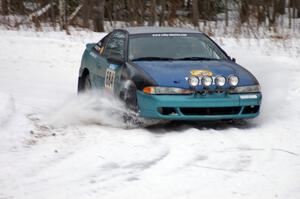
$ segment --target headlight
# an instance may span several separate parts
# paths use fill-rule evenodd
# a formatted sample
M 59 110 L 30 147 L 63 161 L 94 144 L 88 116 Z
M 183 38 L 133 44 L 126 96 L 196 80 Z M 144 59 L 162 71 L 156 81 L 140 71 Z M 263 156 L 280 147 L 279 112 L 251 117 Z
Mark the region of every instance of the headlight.
M 207 76 L 203 76 L 205 77 L 202 77 L 201 82 L 204 87 L 208 87 L 212 84 L 213 80 L 212 77 Z
M 172 95 L 177 94 L 183 94 L 185 95 L 194 93 L 194 91 L 180 88 L 166 87 L 145 87 L 143 90 L 144 93 L 151 94 L 158 94 L 156 95 L 164 94 L 168 94 Z
M 216 85 L 220 87 L 224 86 L 226 82 L 226 78 L 223 76 L 217 76 L 215 79 L 215 81 Z
M 237 87 L 232 90 L 228 91 L 231 93 L 256 93 L 261 91 L 260 86 L 258 85 L 255 85 L 251 86 L 247 86 Z
M 239 82 L 239 78 L 238 77 L 234 75 L 230 75 L 228 79 L 228 81 L 230 85 L 230 86 L 235 87 L 237 86 Z
M 188 80 L 189 84 L 191 87 L 195 87 L 199 85 L 199 78 L 195 76 L 190 76 Z

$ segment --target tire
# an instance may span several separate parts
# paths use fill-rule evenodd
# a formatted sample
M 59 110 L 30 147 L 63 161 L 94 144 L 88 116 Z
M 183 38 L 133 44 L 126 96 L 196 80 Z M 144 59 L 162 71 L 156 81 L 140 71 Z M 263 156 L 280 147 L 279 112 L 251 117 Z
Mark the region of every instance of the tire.
M 129 110 L 136 112 L 138 112 L 138 106 L 136 92 L 136 87 L 130 87 L 129 89 L 125 91 L 123 99 L 126 106 Z
M 91 90 L 91 83 L 89 74 L 87 74 L 84 79 L 83 82 L 83 89 L 85 92 Z
M 91 83 L 89 74 L 88 73 L 86 74 L 82 77 L 79 78 L 78 83 L 78 93 L 81 93 L 86 92 L 90 90 L 91 90 Z

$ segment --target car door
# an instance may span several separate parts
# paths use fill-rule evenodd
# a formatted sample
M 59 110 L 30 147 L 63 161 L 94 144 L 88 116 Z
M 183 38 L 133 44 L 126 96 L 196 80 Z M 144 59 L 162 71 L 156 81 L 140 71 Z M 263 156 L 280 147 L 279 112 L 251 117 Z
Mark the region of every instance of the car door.
M 126 33 L 122 31 L 114 31 L 109 38 L 103 52 L 103 56 L 106 57 L 107 63 L 105 66 L 104 79 L 103 84 L 105 89 L 114 93 L 117 94 L 120 92 L 121 86 L 121 73 L 124 66 L 125 60 L 125 49 Z
M 104 83 L 106 68 L 107 68 L 109 64 L 105 55 L 104 54 L 104 50 L 108 40 L 110 38 L 111 34 L 109 34 L 96 44 L 94 44 L 92 49 L 90 50 L 89 55 L 90 61 L 88 65 L 90 66 L 89 71 L 90 69 L 90 75 L 92 86 L 93 88 L 97 88 L 101 89 L 104 87 Z

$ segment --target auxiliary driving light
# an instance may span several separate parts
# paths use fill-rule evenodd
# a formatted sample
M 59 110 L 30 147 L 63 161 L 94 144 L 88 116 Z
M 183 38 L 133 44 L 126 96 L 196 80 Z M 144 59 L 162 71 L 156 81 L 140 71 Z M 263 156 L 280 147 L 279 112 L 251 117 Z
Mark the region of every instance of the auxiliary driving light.
M 239 82 L 239 78 L 237 76 L 233 75 L 231 75 L 230 77 L 229 75 L 228 81 L 230 85 L 230 86 L 235 87 L 237 86 Z
M 220 87 L 224 86 L 226 82 L 226 78 L 223 76 L 217 76 L 215 79 L 215 81 L 216 85 Z
M 202 76 L 201 82 L 204 87 L 208 87 L 212 85 L 213 81 L 212 77 L 208 76 L 204 76 L 203 78 Z
M 199 85 L 199 78 L 196 76 L 190 76 L 188 80 L 189 84 L 191 87 L 195 87 Z

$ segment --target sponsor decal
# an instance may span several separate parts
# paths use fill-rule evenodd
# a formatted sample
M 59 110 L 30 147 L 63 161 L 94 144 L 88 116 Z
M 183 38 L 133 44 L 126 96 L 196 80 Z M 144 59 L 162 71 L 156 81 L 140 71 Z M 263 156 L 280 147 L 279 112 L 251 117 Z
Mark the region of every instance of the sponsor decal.
M 113 90 L 114 86 L 115 75 L 115 71 L 111 69 L 107 69 L 106 71 L 105 80 L 105 87 L 111 90 Z
M 93 52 L 88 53 L 94 58 L 98 57 L 96 56 L 98 55 Z
M 194 70 L 190 71 L 190 73 L 191 75 L 200 77 L 205 76 L 210 76 L 210 77 L 214 74 L 210 71 L 206 70 Z
M 115 70 L 119 65 L 115 64 L 110 64 L 109 67 L 109 69 Z

